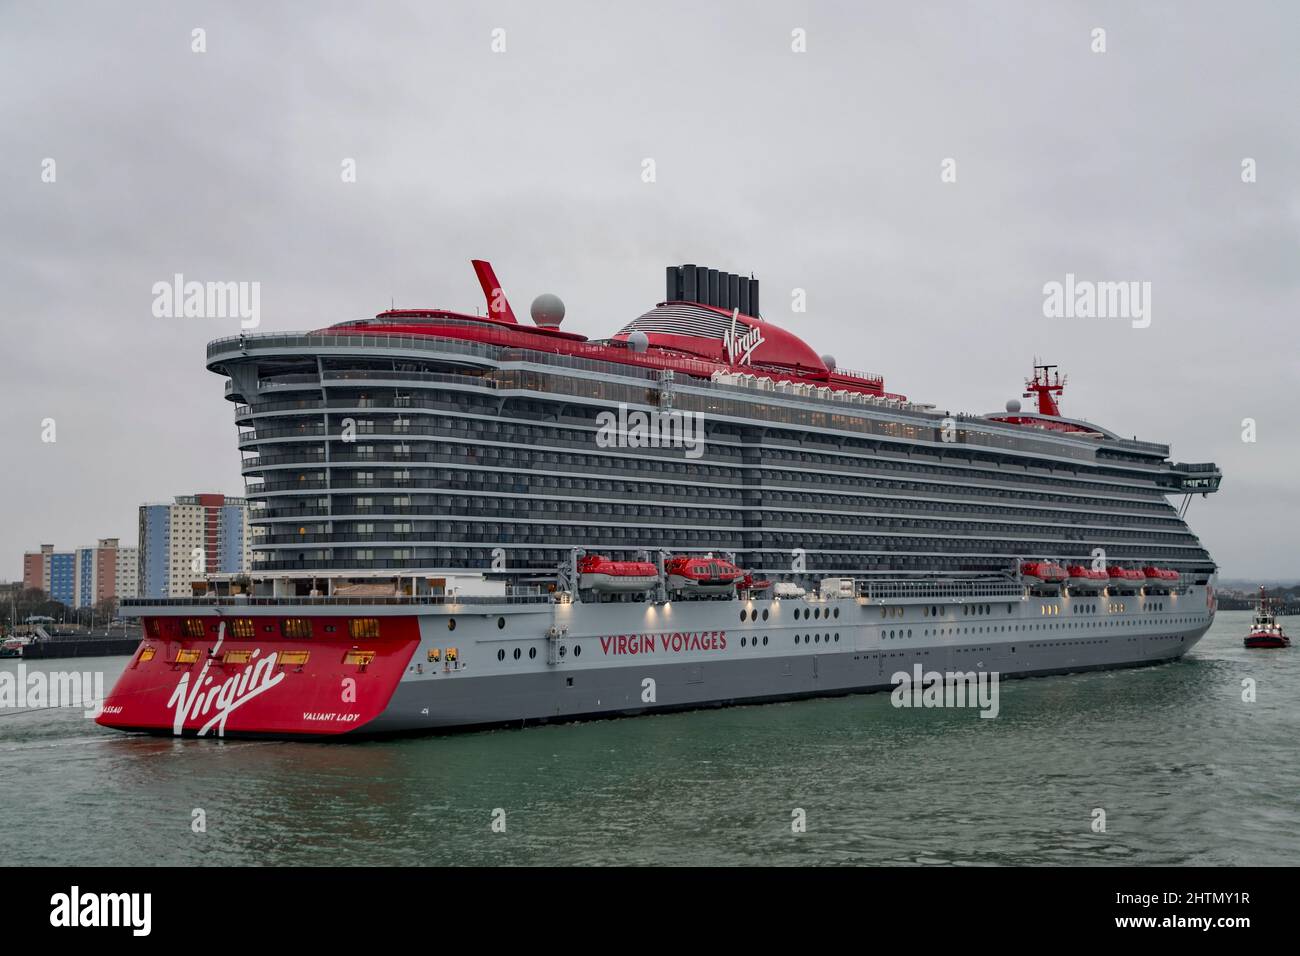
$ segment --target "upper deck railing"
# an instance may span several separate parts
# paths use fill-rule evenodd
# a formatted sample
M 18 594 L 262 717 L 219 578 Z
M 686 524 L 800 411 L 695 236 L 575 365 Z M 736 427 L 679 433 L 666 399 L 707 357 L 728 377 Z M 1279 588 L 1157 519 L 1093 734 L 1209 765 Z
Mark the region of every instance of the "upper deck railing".
M 555 602 L 554 594 L 508 594 L 497 596 L 422 595 L 418 596 L 286 596 L 276 597 L 232 595 L 180 598 L 126 598 L 121 600 L 119 606 L 123 611 L 157 607 L 202 608 L 223 607 L 274 607 L 303 606 L 326 607 L 371 606 L 424 606 L 526 604 L 547 604 Z

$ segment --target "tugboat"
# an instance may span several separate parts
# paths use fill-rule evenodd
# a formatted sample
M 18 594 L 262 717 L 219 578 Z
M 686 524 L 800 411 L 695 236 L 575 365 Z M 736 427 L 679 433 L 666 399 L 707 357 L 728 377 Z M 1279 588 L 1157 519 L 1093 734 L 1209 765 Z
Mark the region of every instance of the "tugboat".
M 1271 603 L 1265 595 L 1265 589 L 1261 586 L 1259 599 L 1255 617 L 1250 631 L 1243 641 L 1245 647 L 1253 649 L 1265 649 L 1286 648 L 1290 646 L 1291 641 L 1276 620 L 1276 616 Z

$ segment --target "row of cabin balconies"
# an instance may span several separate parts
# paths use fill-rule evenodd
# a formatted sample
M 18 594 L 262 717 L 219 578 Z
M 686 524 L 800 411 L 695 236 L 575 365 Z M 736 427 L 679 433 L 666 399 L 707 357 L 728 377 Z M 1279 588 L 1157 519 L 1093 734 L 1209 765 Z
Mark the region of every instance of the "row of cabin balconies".
M 306 463 L 319 463 L 345 467 L 353 464 L 417 462 L 454 465 L 517 462 L 533 467 L 539 462 L 548 463 L 548 456 L 557 457 L 565 446 L 555 446 L 558 450 L 511 443 L 488 446 L 474 445 L 456 446 L 456 453 L 432 453 L 411 450 L 430 443 L 390 446 L 377 450 L 358 451 L 354 442 L 340 442 L 337 451 L 331 448 L 328 460 L 323 447 L 304 447 L 292 453 L 249 456 L 242 461 L 244 475 L 255 474 L 265 469 L 289 468 Z M 741 483 L 736 464 L 713 456 L 683 463 L 672 457 L 678 450 L 667 450 L 661 455 L 626 459 L 618 466 L 579 465 L 583 473 L 616 475 L 627 480 L 636 480 L 644 471 L 653 474 L 679 474 L 691 477 L 732 478 L 734 483 Z M 833 474 L 863 480 L 906 482 L 909 488 L 939 480 L 939 476 L 907 476 L 883 471 L 864 474 L 860 465 L 855 468 L 812 464 L 803 466 L 816 475 Z M 1006 488 L 1010 475 L 970 481 L 970 487 L 986 489 L 1002 497 L 1023 497 L 1025 493 L 1020 487 Z M 1157 489 L 1151 489 L 1151 499 L 1137 503 L 1163 511 L 1169 506 Z M 1093 507 L 1133 507 L 1126 499 L 1108 496 L 1094 503 Z M 778 474 L 789 474 L 774 468 L 769 466 L 757 469 L 757 477 L 770 481 Z M 672 465 L 672 470 L 629 468 L 634 463 Z M 1062 492 L 1083 499 L 1091 489 L 1071 488 Z M 592 454 L 592 445 L 565 444 L 585 454 Z M 527 451 L 523 456 L 515 453 L 521 449 Z M 795 478 L 790 480 L 798 484 L 806 484 Z
M 501 497 L 519 495 L 535 496 L 539 501 L 521 510 L 532 510 L 548 498 L 571 501 L 575 509 L 590 507 L 588 503 L 616 505 L 632 501 L 645 506 L 682 504 L 682 495 L 668 494 L 657 497 L 614 492 L 604 497 L 573 488 L 574 494 L 564 496 L 540 494 L 528 487 L 508 489 L 479 486 L 471 488 L 443 488 L 443 495 L 402 505 L 361 505 L 348 501 L 336 488 L 332 506 L 296 508 L 282 506 L 264 508 L 249 517 L 253 523 L 266 523 L 274 519 L 289 520 L 315 516 L 336 517 L 382 515 L 406 516 L 437 515 L 445 508 L 442 499 L 467 493 L 488 502 L 499 501 Z M 757 508 L 767 512 L 783 512 L 793 504 L 801 505 L 798 514 L 843 514 L 884 518 L 896 514 L 911 518 L 938 520 L 967 520 L 964 512 L 917 508 L 915 502 L 900 501 L 893 507 L 882 505 L 860 505 L 838 502 L 791 503 L 768 498 L 713 494 L 684 499 L 698 501 L 692 511 L 720 505 L 753 514 Z M 1128 528 L 1145 528 L 1154 533 L 1190 534 L 1184 522 L 1176 516 L 1166 519 L 1103 515 L 1093 512 L 1064 512 L 1052 514 L 1033 509 L 995 513 L 1007 521 L 1018 519 L 1018 523 L 1047 522 L 1054 527 L 1076 526 L 1083 529 Z M 1051 521 L 1052 517 L 1075 519 L 1067 521 Z
M 1054 463 L 1046 463 L 1040 466 L 1028 464 L 1025 460 L 1008 456 L 1004 463 L 1007 467 L 1016 469 L 1015 474 L 1025 476 L 1039 475 L 1060 478 L 1078 486 L 1088 483 L 1075 468 L 1064 468 Z M 310 424 L 310 431 L 304 431 L 296 427 L 274 429 L 278 434 L 273 435 L 263 429 L 260 437 L 241 436 L 241 446 L 276 437 L 291 438 L 320 436 L 342 441 L 342 430 L 331 428 L 327 437 L 324 433 L 324 423 Z M 371 429 L 357 432 L 378 437 L 388 434 L 398 437 L 405 435 L 427 435 L 445 438 L 450 437 L 449 430 L 412 424 L 389 432 Z M 709 459 L 726 461 L 730 463 L 742 463 L 747 452 L 752 453 L 753 446 L 734 448 L 709 441 Z M 837 463 L 815 462 L 817 468 L 850 474 L 862 468 L 861 462 L 892 460 L 887 456 L 873 456 L 865 452 L 859 459 Z M 791 450 L 789 460 L 794 461 L 810 447 L 817 448 L 823 454 L 845 454 L 842 448 L 826 447 L 819 443 L 800 442 L 792 439 L 787 443 Z M 588 452 L 594 444 L 594 440 L 578 440 L 560 439 L 548 436 L 544 440 L 544 446 Z M 487 441 L 501 441 L 501 430 L 465 429 L 474 432 L 466 440 Z M 1163 493 L 1156 481 L 1136 485 L 1120 485 L 1114 486 L 1132 492 Z M 516 447 L 535 448 L 543 444 L 537 435 L 529 435 L 504 443 Z M 445 405 L 447 410 L 461 408 L 455 404 L 414 402 L 400 406 L 404 408 Z M 267 411 L 287 403 L 268 403 L 256 409 L 257 413 Z M 769 444 L 787 444 L 774 436 L 764 440 Z M 915 467 L 918 463 L 915 458 L 901 459 L 902 463 Z M 980 446 L 962 446 L 972 452 L 984 453 Z M 935 465 L 922 458 L 920 464 L 942 469 L 942 465 Z M 779 463 L 780 457 L 767 456 L 766 460 L 773 464 Z M 944 449 L 939 455 L 951 457 L 954 449 Z M 1098 484 L 1095 490 L 1108 489 L 1112 486 Z M 327 405 L 336 408 L 338 400 L 331 400 Z M 292 404 L 295 411 L 302 410 L 298 404 Z M 322 402 L 309 403 L 314 407 L 320 407 Z M 366 407 L 353 404 L 349 408 Z M 582 424 L 590 424 L 583 419 Z
M 1148 519 L 1083 512 L 1047 514 L 1031 510 L 991 513 L 987 523 L 974 524 L 965 512 L 918 508 L 915 501 L 898 501 L 891 506 L 876 503 L 857 505 L 834 502 L 809 502 L 787 503 L 770 499 L 714 494 L 699 497 L 680 517 L 710 513 L 710 506 L 726 506 L 739 513 L 774 521 L 773 515 L 788 515 L 787 521 L 809 521 L 816 515 L 827 521 L 845 522 L 846 517 L 871 519 L 891 528 L 901 522 L 943 522 L 964 529 L 1008 530 L 1010 525 L 1058 528 L 1067 536 L 1103 531 L 1179 537 L 1191 535 L 1181 518 Z M 682 504 L 682 496 L 666 495 L 659 500 L 631 493 L 614 494 L 607 498 L 589 495 L 576 488 L 568 495 L 539 494 L 533 486 L 525 485 L 509 488 L 488 489 L 480 486 L 463 493 L 459 489 L 442 488 L 437 500 L 427 500 L 396 507 L 362 506 L 339 500 L 328 514 L 385 514 L 412 515 L 445 513 L 452 507 L 446 500 L 475 498 L 480 503 L 452 513 L 476 514 L 493 508 L 508 513 L 528 513 L 561 510 L 567 512 L 607 514 L 606 509 L 634 501 L 644 514 L 655 515 L 655 510 Z M 267 518 L 304 516 L 302 509 L 266 509 L 258 514 Z M 799 510 L 790 510 L 789 504 L 800 504 Z M 342 489 L 334 487 L 336 499 Z M 566 490 L 554 487 L 539 490 Z
M 602 489 L 574 487 L 575 479 L 519 473 L 511 480 L 493 483 L 443 478 L 429 479 L 414 477 L 397 478 L 392 475 L 367 476 L 342 467 L 327 481 L 324 473 L 288 481 L 268 481 L 249 485 L 249 495 L 288 491 L 330 490 L 336 494 L 355 488 L 370 489 L 423 487 L 445 492 L 463 490 L 469 492 L 496 491 L 503 494 L 531 495 L 553 489 L 573 490 L 578 495 L 601 497 L 596 491 L 605 491 L 612 497 L 640 501 L 655 494 L 639 486 L 616 491 L 611 481 Z M 1027 517 L 1050 518 L 1083 514 L 1097 517 L 1097 521 L 1118 524 L 1165 524 L 1171 527 L 1183 527 L 1183 522 L 1165 501 L 1150 509 L 1151 517 L 1103 512 L 1097 509 L 1097 503 L 1081 499 L 1073 504 L 1082 511 L 1045 512 Z M 704 483 L 665 484 L 656 486 L 663 489 L 658 493 L 666 499 L 723 497 L 741 502 L 740 489 L 727 489 Z M 990 501 L 972 491 L 963 496 L 956 493 L 932 503 L 966 504 L 983 512 L 993 507 L 1028 508 L 1024 500 Z M 762 490 L 779 491 L 786 487 L 799 487 L 801 494 L 816 494 L 802 490 L 808 486 L 771 484 L 747 489 L 750 503 L 766 503 L 779 506 L 780 502 L 761 498 Z M 896 510 L 916 513 L 916 498 L 901 498 Z M 862 504 L 853 510 L 888 510 L 885 504 Z M 789 503 L 810 506 L 828 503 L 824 500 L 798 501 Z M 839 507 L 855 507 L 841 501 L 830 501 Z M 1116 502 L 1104 502 L 1105 507 L 1115 507 Z M 888 496 L 880 496 L 875 500 L 886 501 Z M 618 475 L 622 473 L 609 469 L 609 474 Z

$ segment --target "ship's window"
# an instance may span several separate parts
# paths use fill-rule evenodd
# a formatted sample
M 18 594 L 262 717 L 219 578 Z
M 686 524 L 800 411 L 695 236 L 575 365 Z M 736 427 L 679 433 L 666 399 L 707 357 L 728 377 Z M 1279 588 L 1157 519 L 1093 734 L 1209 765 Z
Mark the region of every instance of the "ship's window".
M 762 612 L 762 619 L 765 621 L 769 619 L 769 612 L 766 608 Z
M 513 658 L 516 660 L 520 659 L 521 655 L 521 648 L 515 648 L 513 652 Z
M 233 634 L 236 638 L 249 639 L 255 637 L 255 628 L 254 623 L 251 619 L 245 618 L 238 618 L 231 621 Z
M 535 659 L 536 655 L 536 649 L 537 648 L 533 647 L 529 649 L 529 659 Z
M 762 640 L 763 645 L 766 646 L 768 643 L 768 637 L 764 636 Z
M 742 610 L 740 614 L 740 620 L 743 624 L 747 619 L 747 611 Z
M 349 620 L 349 632 L 352 639 L 371 638 L 379 638 L 380 629 L 378 618 L 358 618 Z
M 499 617 L 497 623 L 498 629 L 504 629 L 506 624 L 504 617 Z
M 498 649 L 497 655 L 498 661 L 503 661 L 505 657 L 505 653 L 504 649 Z
M 448 630 L 453 632 L 456 628 L 456 621 L 454 617 L 448 619 Z
M 282 635 L 287 638 L 311 638 L 311 623 L 309 619 L 303 618 L 285 618 L 280 621 Z
M 581 645 L 575 645 L 573 651 L 574 657 L 580 656 L 581 652 Z
M 193 638 L 203 638 L 205 626 L 202 618 L 187 618 L 182 620 L 182 633 L 184 637 Z

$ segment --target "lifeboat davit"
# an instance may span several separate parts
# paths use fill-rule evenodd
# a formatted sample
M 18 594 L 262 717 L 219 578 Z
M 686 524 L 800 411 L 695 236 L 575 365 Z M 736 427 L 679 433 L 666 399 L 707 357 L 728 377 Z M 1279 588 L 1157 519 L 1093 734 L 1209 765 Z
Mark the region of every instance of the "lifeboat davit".
M 665 563 L 669 591 L 685 594 L 717 594 L 733 592 L 738 584 L 743 581 L 746 572 L 730 562 L 711 556 L 675 556 Z
M 1021 574 L 1023 578 L 1032 583 L 1058 584 L 1063 583 L 1067 580 L 1068 576 L 1065 570 L 1058 565 L 1051 562 L 1041 561 L 1021 563 Z
M 1068 582 L 1071 587 L 1078 588 L 1099 589 L 1105 587 L 1109 581 L 1109 575 L 1105 571 L 1085 567 L 1081 565 L 1072 565 L 1067 568 Z
M 579 588 L 608 593 L 629 593 L 646 591 L 656 586 L 658 579 L 657 567 L 652 562 L 614 561 L 600 555 L 586 555 L 578 560 Z

